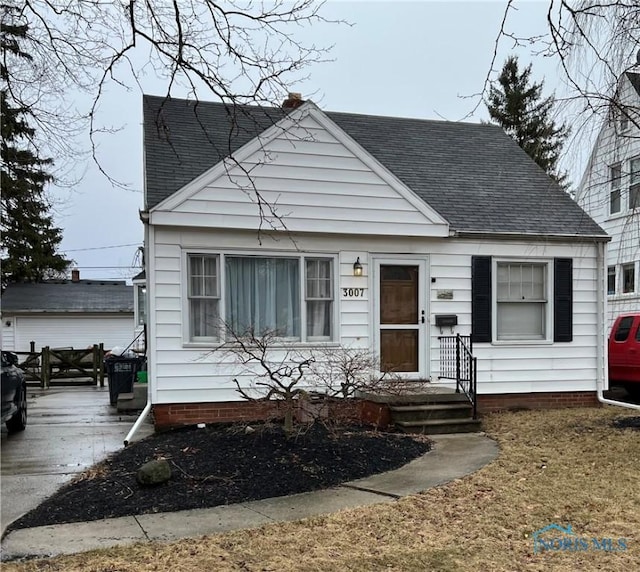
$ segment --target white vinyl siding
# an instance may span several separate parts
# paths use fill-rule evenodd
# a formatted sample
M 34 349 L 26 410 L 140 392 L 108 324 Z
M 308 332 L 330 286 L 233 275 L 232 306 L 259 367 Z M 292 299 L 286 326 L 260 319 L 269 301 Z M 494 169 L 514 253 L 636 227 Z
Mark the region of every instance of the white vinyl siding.
M 640 293 L 623 293 L 621 268 L 622 264 L 636 264 L 636 273 L 640 255 L 640 243 L 637 230 L 640 223 L 640 209 L 629 210 L 629 205 L 634 203 L 630 196 L 630 187 L 637 184 L 637 163 L 631 161 L 640 158 L 640 132 L 634 123 L 630 122 L 627 130 L 621 133 L 611 121 L 603 125 L 598 135 L 577 193 L 577 203 L 612 237 L 606 248 L 606 265 L 611 267 L 615 266 L 617 274 L 617 292 L 607 297 L 607 318 L 608 332 L 616 317 L 622 313 L 640 311 Z M 621 198 L 621 209 L 615 213 L 610 213 L 610 174 L 609 167 L 617 164 L 622 165 Z M 637 107 L 638 93 L 625 76 L 618 87 L 618 94 L 622 101 Z
M 517 260 L 551 260 L 555 257 L 573 258 L 573 342 L 567 343 L 521 342 L 517 345 L 483 344 L 473 348 L 478 361 L 479 393 L 550 391 L 594 391 L 597 374 L 597 311 L 596 286 L 605 276 L 598 277 L 595 257 L 596 247 L 592 244 L 564 244 L 482 240 L 417 240 L 413 238 L 300 236 L 295 245 L 285 239 L 278 242 L 280 256 L 321 258 L 331 258 L 334 262 L 333 341 L 314 343 L 331 347 L 369 348 L 373 342 L 372 256 L 414 255 L 428 257 L 429 274 L 427 317 L 429 325 L 428 370 L 433 381 L 438 382 L 439 364 L 439 336 L 451 334 L 449 327 L 442 330 L 433 323 L 435 314 L 455 314 L 459 321 L 452 333 L 469 334 L 471 325 L 471 254 Z M 158 278 L 153 316 L 156 333 L 151 350 L 155 370 L 154 403 L 239 400 L 231 381 L 235 375 L 243 385 L 251 381 L 223 352 L 209 352 L 215 346 L 195 347 L 184 346 L 183 331 L 181 268 L 184 250 L 201 251 L 215 244 L 221 252 L 242 254 L 247 252 L 274 257 L 277 253 L 271 240 L 259 245 L 255 232 L 172 230 L 155 228 L 155 253 L 151 266 L 156 266 Z M 363 266 L 363 276 L 353 276 L 353 265 L 358 256 Z M 315 344 L 300 345 L 301 352 Z M 357 290 L 359 296 L 349 295 Z M 448 297 L 438 298 L 444 292 Z
M 243 170 L 231 163 L 216 180 L 203 181 L 201 187 L 178 205 L 165 209 L 161 205 L 151 213 L 152 223 L 192 227 L 250 229 L 285 228 L 290 232 L 344 233 L 346 228 L 352 234 L 394 235 L 400 223 L 406 236 L 447 236 L 447 226 L 436 215 L 423 212 L 415 204 L 427 207 L 409 191 L 412 201 L 401 195 L 390 183 L 375 172 L 360 158 L 309 115 L 300 124 L 266 143 L 243 163 Z M 260 193 L 261 204 L 273 206 L 259 212 L 255 191 Z

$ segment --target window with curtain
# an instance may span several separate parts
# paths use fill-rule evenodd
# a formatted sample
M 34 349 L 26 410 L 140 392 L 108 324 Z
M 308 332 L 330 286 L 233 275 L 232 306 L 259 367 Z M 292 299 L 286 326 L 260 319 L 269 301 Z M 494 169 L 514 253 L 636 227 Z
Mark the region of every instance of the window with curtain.
M 307 339 L 312 341 L 317 340 L 330 340 L 332 335 L 333 291 L 332 268 L 332 260 L 324 258 L 305 258 L 306 290 L 305 296 L 306 302 Z
M 497 340 L 532 340 L 545 339 L 547 335 L 546 315 L 547 311 L 547 264 L 527 263 L 497 263 Z
M 190 340 L 209 339 L 214 339 L 218 337 L 219 329 L 219 268 L 217 255 L 210 255 L 190 254 L 188 258 L 188 292 L 190 335 Z
M 280 337 L 300 340 L 301 334 L 300 289 L 299 258 L 278 258 L 225 256 L 225 298 L 225 319 L 228 326 L 238 335 L 252 330 L 257 336 L 269 332 L 275 332 Z

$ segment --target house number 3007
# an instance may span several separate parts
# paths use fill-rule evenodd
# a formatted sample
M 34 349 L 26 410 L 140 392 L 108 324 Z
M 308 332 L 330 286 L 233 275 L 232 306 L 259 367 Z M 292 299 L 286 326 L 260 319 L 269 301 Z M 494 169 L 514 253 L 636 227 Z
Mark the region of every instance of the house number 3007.
M 363 297 L 365 289 L 363 288 L 343 288 L 343 296 L 346 297 Z

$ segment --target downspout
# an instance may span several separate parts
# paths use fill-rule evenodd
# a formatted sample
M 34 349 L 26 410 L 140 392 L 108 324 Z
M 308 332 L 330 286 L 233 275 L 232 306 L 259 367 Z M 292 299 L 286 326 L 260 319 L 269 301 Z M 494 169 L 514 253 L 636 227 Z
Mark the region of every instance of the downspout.
M 151 297 L 150 290 L 150 267 L 149 263 L 150 257 L 150 244 L 149 215 L 148 211 L 140 211 L 140 218 L 144 226 L 144 241 L 145 247 L 144 258 L 145 280 L 147 290 L 146 303 L 146 309 L 147 323 L 149 322 L 150 312 L 150 301 Z M 150 377 L 147 382 L 147 403 L 132 427 L 124 439 L 124 447 L 128 446 L 133 436 L 137 431 L 151 411 L 152 409 L 152 380 Z M 146 323 L 144 326 L 145 348 L 145 355 L 149 350 L 149 332 Z M 147 367 L 149 371 L 149 357 L 147 357 L 148 363 Z
M 606 274 L 605 271 L 605 242 L 597 242 L 597 270 L 598 274 L 597 287 L 597 302 L 598 306 L 597 319 L 597 373 L 596 377 L 597 393 L 597 398 L 600 403 L 608 405 L 614 405 L 631 409 L 640 410 L 640 405 L 637 405 L 605 398 L 603 395 L 605 378 L 608 374 L 608 369 L 606 355 L 608 350 L 605 319 L 606 304 L 605 283 Z
M 124 444 L 125 448 L 129 444 L 131 439 L 140 426 L 144 421 L 152 409 L 152 405 L 149 399 L 146 405 L 130 430 L 126 436 L 124 440 Z

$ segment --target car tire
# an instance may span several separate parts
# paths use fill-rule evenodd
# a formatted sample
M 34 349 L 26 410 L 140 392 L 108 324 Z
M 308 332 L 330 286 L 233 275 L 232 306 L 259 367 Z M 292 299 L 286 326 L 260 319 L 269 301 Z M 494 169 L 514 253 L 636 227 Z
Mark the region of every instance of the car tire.
M 16 433 L 25 430 L 27 423 L 27 390 L 24 384 L 21 387 L 19 395 L 16 403 L 18 410 L 10 419 L 6 421 L 6 426 L 9 433 Z

